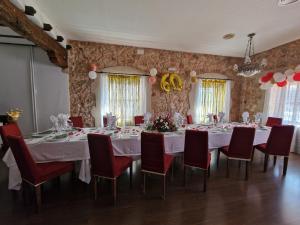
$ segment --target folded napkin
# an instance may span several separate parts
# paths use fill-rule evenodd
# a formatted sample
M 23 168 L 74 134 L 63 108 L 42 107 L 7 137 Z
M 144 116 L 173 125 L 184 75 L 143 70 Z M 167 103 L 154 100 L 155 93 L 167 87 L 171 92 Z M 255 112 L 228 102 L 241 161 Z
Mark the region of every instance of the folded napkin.
M 211 113 L 210 112 L 207 116 L 209 120 L 209 123 L 212 123 L 213 121 L 213 114 Z
M 249 112 L 246 111 L 242 113 L 242 118 L 244 123 L 248 123 L 249 121 Z
M 219 112 L 218 115 L 220 124 L 221 123 L 225 122 L 224 121 L 225 113 L 223 112 Z

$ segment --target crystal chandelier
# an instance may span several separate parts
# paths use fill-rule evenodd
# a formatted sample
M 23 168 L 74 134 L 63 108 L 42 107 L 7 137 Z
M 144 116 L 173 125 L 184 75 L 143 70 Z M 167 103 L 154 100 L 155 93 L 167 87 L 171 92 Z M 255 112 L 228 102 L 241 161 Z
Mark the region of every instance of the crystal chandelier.
M 244 63 L 241 65 L 234 64 L 234 71 L 237 72 L 237 75 L 246 77 L 250 77 L 255 75 L 261 72 L 263 68 L 267 65 L 267 63 L 266 59 L 263 59 L 260 64 L 256 63 L 252 63 L 251 57 L 254 55 L 254 51 L 253 38 L 255 35 L 255 33 L 252 33 L 248 35 L 249 40 L 248 41 L 245 53 Z

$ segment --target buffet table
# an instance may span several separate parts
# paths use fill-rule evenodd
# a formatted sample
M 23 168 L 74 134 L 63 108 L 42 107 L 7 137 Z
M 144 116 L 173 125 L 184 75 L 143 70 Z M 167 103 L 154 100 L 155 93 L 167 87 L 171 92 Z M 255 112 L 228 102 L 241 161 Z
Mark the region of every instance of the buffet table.
M 132 156 L 138 159 L 141 152 L 141 144 L 140 133 L 144 130 L 140 127 L 126 127 L 116 131 L 112 131 L 101 128 L 84 128 L 79 131 L 68 132 L 64 135 L 52 133 L 25 140 L 34 159 L 38 163 L 42 163 L 54 161 L 79 161 L 81 162 L 79 174 L 79 179 L 84 182 L 89 183 L 91 179 L 89 157 L 90 159 L 87 137 L 87 133 L 94 133 L 110 135 L 111 136 L 114 154 L 120 156 Z M 232 128 L 235 126 L 244 126 L 246 125 L 234 124 L 217 126 L 195 125 L 190 125 L 175 132 L 168 132 L 164 133 L 165 143 L 165 149 L 166 153 L 173 154 L 183 152 L 184 150 L 185 129 L 207 130 L 209 133 L 209 149 L 213 150 L 229 144 L 232 133 Z M 4 156 L 3 160 L 9 169 L 9 182 L 8 189 L 20 190 L 22 179 L 11 150 L 9 149 Z M 270 132 L 269 128 L 264 127 L 262 128 L 257 128 L 254 143 L 254 145 L 264 143 L 266 142 Z

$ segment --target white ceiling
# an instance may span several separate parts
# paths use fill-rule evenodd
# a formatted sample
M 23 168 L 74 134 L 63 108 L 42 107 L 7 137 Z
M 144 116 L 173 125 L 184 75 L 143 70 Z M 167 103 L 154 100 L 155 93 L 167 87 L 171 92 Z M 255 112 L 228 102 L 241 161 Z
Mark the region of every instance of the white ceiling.
M 255 43 L 256 52 L 260 52 L 300 38 L 300 2 L 282 8 L 277 5 L 278 0 L 160 0 L 62 0 L 40 0 L 35 2 L 41 11 L 53 22 L 55 26 L 65 34 L 68 39 L 72 39 L 147 47 L 231 56 L 243 56 L 246 45 L 248 33 L 256 32 Z M 235 39 L 225 41 L 221 38 L 225 33 L 236 33 Z

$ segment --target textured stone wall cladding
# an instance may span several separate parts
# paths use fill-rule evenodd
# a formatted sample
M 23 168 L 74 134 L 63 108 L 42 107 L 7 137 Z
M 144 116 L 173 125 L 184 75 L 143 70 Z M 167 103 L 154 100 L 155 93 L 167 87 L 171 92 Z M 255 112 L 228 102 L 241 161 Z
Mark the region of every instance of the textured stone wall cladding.
M 240 110 L 241 112 L 245 111 L 249 112 L 251 116 L 258 112 L 262 112 L 263 110 L 265 92 L 259 88 L 259 83 L 258 81 L 259 77 L 266 74 L 266 72 L 272 71 L 275 72 L 283 72 L 289 68 L 293 69 L 300 64 L 300 40 L 294 41 L 255 55 L 254 60 L 257 62 L 261 62 L 262 59 L 265 58 L 268 60 L 268 64 L 263 73 L 253 78 L 248 78 L 244 80 L 242 84 L 241 103 Z
M 231 120 L 238 120 L 240 117 L 240 108 L 242 84 L 243 78 L 237 77 L 232 68 L 235 63 L 240 63 L 242 59 L 238 58 L 180 52 L 145 48 L 144 55 L 137 55 L 137 48 L 125 46 L 86 42 L 74 41 L 70 41 L 72 48 L 69 52 L 68 59 L 70 83 L 70 102 L 71 108 L 70 110 L 72 115 L 82 115 L 86 126 L 93 126 L 95 121 L 91 114 L 92 108 L 96 105 L 95 98 L 96 81 L 89 80 L 88 76 L 89 64 L 95 63 L 99 70 L 107 67 L 118 66 L 130 66 L 147 72 L 153 67 L 157 68 L 159 74 L 166 72 L 171 67 L 176 67 L 184 83 L 182 92 L 172 92 L 168 94 L 160 90 L 160 76 L 152 89 L 151 104 L 153 113 L 167 112 L 175 110 L 181 113 L 186 114 L 189 108 L 189 92 L 191 88 L 191 83 L 189 75 L 191 70 L 195 70 L 197 74 L 206 73 L 217 73 L 222 74 L 233 80 L 231 113 L 230 114 Z M 248 87 L 246 84 L 243 89 Z

